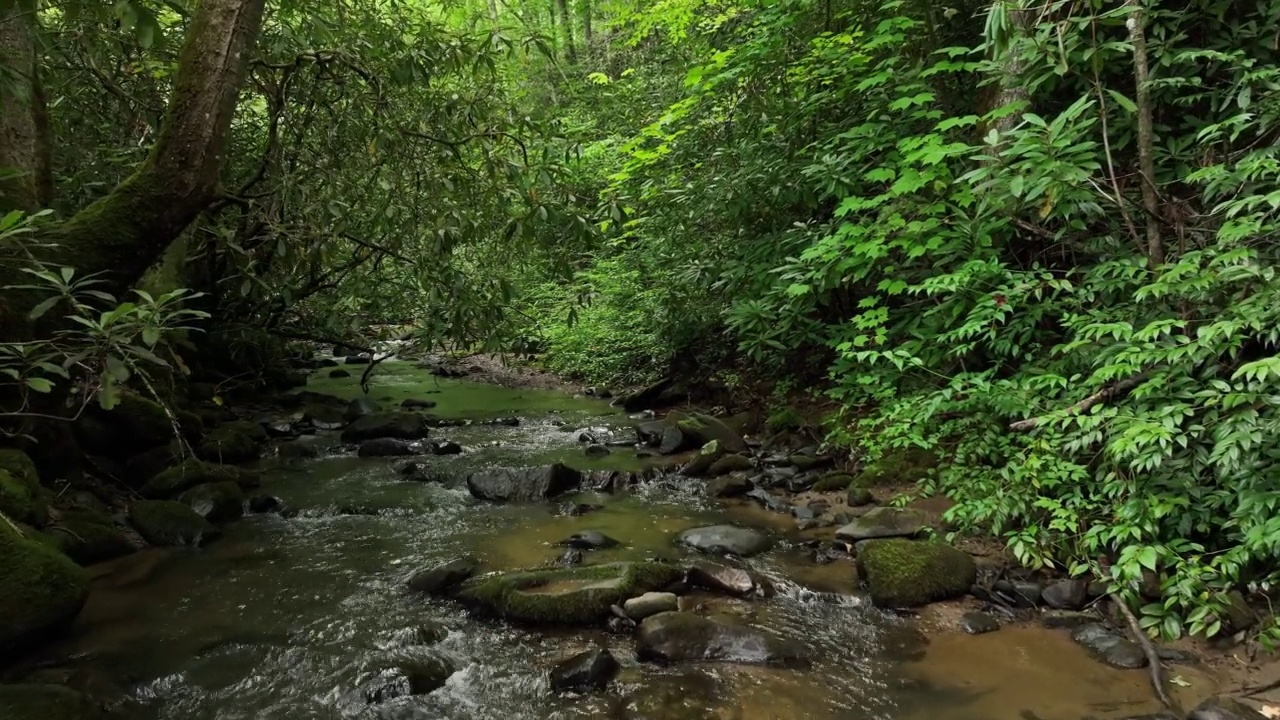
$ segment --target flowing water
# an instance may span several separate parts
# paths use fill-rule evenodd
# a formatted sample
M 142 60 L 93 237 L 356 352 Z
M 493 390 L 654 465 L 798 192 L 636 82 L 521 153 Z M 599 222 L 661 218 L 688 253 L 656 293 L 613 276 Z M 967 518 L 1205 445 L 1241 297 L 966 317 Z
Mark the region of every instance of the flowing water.
M 1156 710 L 1143 672 L 1105 669 L 1058 632 L 1014 627 L 981 637 L 921 633 L 918 620 L 887 615 L 865 604 L 848 563 L 817 566 L 785 542 L 787 522 L 701 498 L 695 484 L 662 478 L 626 494 L 564 499 L 602 503 L 604 509 L 581 516 L 560 515 L 556 504 L 498 505 L 475 502 L 463 488 L 402 481 L 391 459 L 356 458 L 338 446 L 336 436 L 320 436 L 321 457 L 291 464 L 267 462 L 264 489 L 300 511 L 296 517 L 253 516 L 230 525 L 223 539 L 201 550 L 145 552 L 96 568 L 93 594 L 70 638 L 48 652 L 62 664 L 90 669 L 124 691 L 152 717 L 173 720 L 401 718 L 522 720 L 548 718 L 721 719 L 790 718 L 892 720 L 1070 720 L 1114 718 Z M 690 597 L 703 611 L 800 640 L 809 647 L 815 663 L 805 671 L 713 664 L 660 667 L 636 662 L 631 640 L 596 631 L 530 630 L 471 618 L 453 603 L 407 595 L 403 581 L 412 570 L 471 554 L 497 570 L 543 564 L 560 554 L 552 543 L 580 530 L 595 529 L 622 541 L 622 548 L 588 552 L 588 563 L 649 557 L 684 558 L 671 539 L 682 529 L 716 522 L 762 523 L 784 541 L 751 565 L 774 579 L 780 593 L 769 601 Z M 459 474 L 485 465 L 538 464 L 561 460 L 581 468 L 635 469 L 653 461 L 621 447 L 605 458 L 587 459 L 572 427 L 625 426 L 629 420 L 603 402 L 549 391 L 515 390 L 433 378 L 407 364 L 392 364 L 377 377 L 371 395 L 395 406 L 406 397 L 431 398 L 438 416 L 476 419 L 519 415 L 520 427 L 474 425 L 436 431 L 467 449 L 459 456 L 426 458 Z M 391 663 L 418 656 L 445 657 L 459 670 L 432 693 L 369 706 L 358 687 Z M 625 669 L 607 694 L 559 697 L 547 688 L 546 671 L 563 657 L 600 645 L 610 647 Z M 351 397 L 359 392 L 355 381 L 323 378 L 308 388 Z M 444 636 L 433 645 L 405 641 L 420 635 Z M 1179 671 L 1199 685 L 1208 681 L 1188 671 Z

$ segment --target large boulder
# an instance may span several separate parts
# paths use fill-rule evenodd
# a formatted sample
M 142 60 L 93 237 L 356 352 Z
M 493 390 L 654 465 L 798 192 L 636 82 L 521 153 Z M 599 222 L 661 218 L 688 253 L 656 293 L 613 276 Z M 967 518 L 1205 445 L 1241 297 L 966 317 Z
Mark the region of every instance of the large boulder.
M 108 517 L 92 510 L 71 510 L 63 513 L 62 517 L 42 532 L 54 546 L 80 565 L 87 565 L 112 559 L 133 553 L 138 549 L 134 539 L 122 528 L 118 526 Z
M 427 694 L 443 686 L 456 669 L 452 663 L 445 658 L 437 656 L 407 657 L 403 658 L 390 667 L 385 668 L 363 685 L 363 693 L 367 703 L 382 703 L 401 697 Z
M 261 455 L 259 444 L 267 440 L 268 436 L 264 428 L 256 423 L 244 422 L 234 422 L 221 425 L 206 435 L 196 450 L 197 457 L 208 462 L 231 464 L 248 462 L 258 459 Z
M 26 454 L 17 450 L 5 449 L 0 451 L 0 511 L 13 520 L 40 527 L 48 520 L 47 501 L 34 464 Z
M 474 576 L 480 571 L 481 567 L 477 561 L 471 558 L 460 558 L 415 572 L 407 581 L 408 590 L 435 595 L 447 593 L 463 582 Z
M 743 472 L 753 470 L 752 460 L 745 455 L 737 454 L 730 454 L 720 458 L 711 465 L 705 473 L 712 477 L 717 477 L 735 472 Z
M 557 463 L 549 466 L 528 468 L 490 468 L 473 473 L 467 477 L 468 487 L 472 495 L 480 499 L 494 501 L 530 502 L 553 497 L 576 489 L 581 485 L 582 477 L 581 472 L 561 464 Z
M 967 593 L 976 579 L 976 565 L 969 555 L 944 543 L 893 539 L 875 539 L 858 543 L 858 564 L 869 588 L 873 603 L 881 607 L 914 607 Z
M 757 587 L 757 578 L 746 570 L 713 563 L 699 562 L 689 568 L 686 577 L 688 583 L 693 586 L 727 594 L 743 596 L 752 593 Z
M 622 604 L 628 598 L 666 586 L 681 577 L 681 571 L 673 566 L 656 562 L 623 562 L 558 569 L 488 574 L 467 580 L 457 590 L 456 597 L 476 609 L 514 622 L 563 625 L 591 625 L 610 616 L 610 606 Z
M 773 544 L 770 538 L 759 531 L 730 525 L 719 525 L 689 529 L 682 532 L 679 538 L 681 543 L 705 553 L 724 555 L 728 554 L 746 557 L 758 554 L 769 550 Z
M 101 704 L 86 694 L 61 685 L 30 683 L 0 685 L 0 718 L 7 720 L 106 720 L 111 716 Z
M 91 408 L 76 422 L 76 433 L 82 445 L 91 452 L 111 457 L 124 457 L 142 452 L 166 444 L 175 437 L 175 424 L 163 406 L 156 402 L 131 392 L 122 394 L 117 405 L 108 411 Z
M 409 412 L 378 412 L 359 417 L 344 429 L 341 435 L 342 442 L 355 443 L 378 438 L 396 438 L 406 440 L 413 440 L 427 438 L 429 430 L 429 420 L 425 415 Z
M 152 499 L 163 499 L 175 497 L 184 491 L 201 484 L 212 483 L 233 482 L 245 490 L 260 486 L 262 476 L 258 472 L 235 467 L 205 462 L 192 458 L 188 459 L 161 472 L 146 483 L 141 490 L 142 496 Z
M 620 664 L 609 651 L 601 648 L 580 653 L 564 661 L 550 672 L 550 687 L 556 691 L 570 691 L 582 693 L 604 689 L 620 671 Z
M 343 420 L 346 422 L 352 422 L 359 418 L 382 411 L 380 405 L 372 399 L 366 396 L 362 396 L 354 399 L 349 402 L 343 413 Z
M 633 620 L 640 621 L 655 614 L 677 610 L 679 605 L 679 598 L 674 593 L 666 592 L 651 591 L 629 599 L 623 605 L 623 609 L 626 615 Z
M 180 502 L 187 504 L 197 513 L 213 524 L 220 524 L 242 517 L 244 508 L 245 495 L 242 489 L 234 482 L 203 483 L 186 491 L 179 497 Z
M 10 652 L 25 648 L 66 628 L 76 617 L 89 594 L 89 574 L 49 544 L 20 530 L 8 520 L 0 518 L 0 656 L 8 656 Z M 0 712 L 0 717 L 12 717 Z
M 141 500 L 136 502 L 130 509 L 129 518 L 131 524 L 148 543 L 155 546 L 198 546 L 220 537 L 219 531 L 208 521 L 189 506 L 181 502 Z
M 856 542 L 863 540 L 879 538 L 913 537 L 919 534 L 926 526 L 924 515 L 918 511 L 914 510 L 889 507 L 877 507 L 837 530 L 836 537 L 845 540 Z
M 648 617 L 641 622 L 636 635 L 637 655 L 640 659 L 665 663 L 696 661 L 717 661 L 784 666 L 802 666 L 806 664 L 803 648 L 796 643 L 780 639 L 755 629 L 726 623 L 685 612 L 665 612 Z
M 724 422 L 712 416 L 700 413 L 685 414 L 674 412 L 667 415 L 668 423 L 679 429 L 686 439 L 696 447 L 700 447 L 713 440 L 718 442 L 720 448 L 727 453 L 745 453 L 748 449 L 746 443 L 739 433 Z

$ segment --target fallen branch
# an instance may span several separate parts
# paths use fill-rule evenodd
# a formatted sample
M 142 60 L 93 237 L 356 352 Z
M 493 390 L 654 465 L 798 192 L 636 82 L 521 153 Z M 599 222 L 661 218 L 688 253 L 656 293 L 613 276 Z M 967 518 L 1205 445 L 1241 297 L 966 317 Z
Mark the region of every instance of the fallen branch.
M 1130 632 L 1140 645 L 1148 660 L 1152 685 L 1158 698 L 1165 707 L 1181 715 L 1174 703 L 1165 691 L 1162 678 L 1162 668 L 1158 653 L 1131 610 L 1117 595 L 1110 595 L 1112 603 L 1126 619 Z
M 1074 404 L 1066 409 L 1065 414 L 1072 415 L 1084 413 L 1099 404 L 1126 394 L 1149 379 L 1147 373 L 1140 373 L 1128 378 L 1118 381 Z M 1024 432 L 1034 429 L 1047 420 L 1046 416 L 1029 418 L 1011 423 L 1007 428 L 1013 432 Z

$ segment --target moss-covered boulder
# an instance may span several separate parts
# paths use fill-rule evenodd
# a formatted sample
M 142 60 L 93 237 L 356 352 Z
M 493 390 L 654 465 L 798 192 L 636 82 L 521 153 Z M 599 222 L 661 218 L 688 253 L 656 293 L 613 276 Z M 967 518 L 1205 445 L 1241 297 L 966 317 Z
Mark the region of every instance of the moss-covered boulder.
M 737 454 L 726 455 L 715 462 L 708 468 L 707 474 L 712 477 L 717 477 L 735 472 L 743 472 L 753 470 L 752 460 L 745 455 Z
M 878 539 L 861 542 L 857 546 L 859 568 L 868 586 L 873 603 L 881 607 L 914 607 L 960 595 L 969 591 L 976 579 L 976 564 L 968 554 L 940 542 L 897 539 Z
M 884 538 L 910 538 L 920 534 L 927 528 L 925 515 L 918 510 L 889 507 L 877 507 L 836 530 L 836 538 L 853 542 L 871 539 Z
M 112 559 L 132 553 L 138 549 L 130 535 L 106 516 L 90 510 L 74 510 L 65 512 L 61 518 L 43 531 L 58 549 L 80 565 L 87 565 Z
M 515 622 L 567 625 L 595 624 L 609 616 L 611 606 L 648 591 L 660 589 L 680 578 L 683 573 L 679 568 L 659 562 L 623 562 L 561 569 L 487 574 L 468 580 L 458 587 L 455 597 L 476 609 Z
M 917 448 L 892 449 L 873 462 L 867 465 L 857 477 L 858 485 L 865 487 L 880 485 L 906 483 L 914 484 L 926 476 L 931 469 L 937 465 L 938 459 L 933 453 Z
M 34 461 L 23 451 L 10 448 L 0 448 L 0 471 L 8 471 L 14 479 L 34 490 L 40 486 L 40 479 Z
M 130 509 L 129 521 L 148 543 L 155 546 L 199 546 L 215 539 L 221 535 L 216 527 L 186 504 L 174 501 L 155 501 L 143 500 L 135 503 Z
M 258 444 L 253 438 L 234 427 L 221 426 L 208 434 L 196 449 L 196 456 L 205 461 L 230 464 L 250 462 L 259 458 L 262 454 Z
M 680 474 L 687 477 L 697 477 L 705 475 L 716 462 L 723 457 L 725 453 L 716 440 L 705 444 L 696 456 L 692 459 L 680 470 Z
M 719 419 L 700 413 L 686 414 L 672 411 L 667 417 L 668 423 L 680 430 L 686 440 L 697 448 L 715 439 L 724 451 L 730 453 L 743 453 L 748 449 L 741 435 Z
M 243 515 L 245 499 L 244 491 L 234 482 L 219 482 L 198 485 L 186 491 L 179 497 L 179 501 L 186 504 L 211 523 L 220 524 L 239 518 Z
M 812 486 L 812 490 L 818 492 L 844 491 L 852 486 L 855 480 L 853 476 L 847 473 L 841 472 L 830 472 L 822 475 Z
M 0 685 L 0 718 L 7 720 L 106 720 L 111 716 L 104 707 L 88 695 L 64 686 L 48 684 L 23 683 Z
M 192 458 L 188 459 L 161 472 L 146 483 L 141 490 L 142 496 L 153 499 L 163 499 L 175 497 L 184 491 L 202 484 L 211 483 L 232 482 L 244 489 L 257 488 L 261 483 L 260 473 L 236 467 L 205 462 Z
M 14 520 L 36 526 L 42 526 L 47 520 L 47 503 L 38 483 L 33 486 L 15 476 L 7 470 L 0 469 L 0 512 Z
M 89 590 L 89 574 L 59 552 L 46 541 L 36 539 L 37 534 L 23 531 L 0 517 L 0 657 L 12 650 L 25 647 L 63 629 L 73 621 L 86 600 Z M 10 717 L 0 712 L 0 717 Z
M 111 457 L 124 457 L 137 454 L 155 447 L 167 444 L 175 435 L 175 424 L 163 406 L 153 400 L 141 396 L 135 393 L 124 393 L 115 407 L 108 411 L 92 410 L 84 415 L 77 424 L 77 435 L 83 445 L 92 452 Z

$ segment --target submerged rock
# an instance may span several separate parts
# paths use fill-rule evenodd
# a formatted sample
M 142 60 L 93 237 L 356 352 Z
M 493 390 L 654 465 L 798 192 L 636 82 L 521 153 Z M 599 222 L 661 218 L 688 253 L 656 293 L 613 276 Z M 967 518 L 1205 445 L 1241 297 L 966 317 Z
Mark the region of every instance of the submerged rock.
M 664 587 L 681 576 L 680 570 L 672 566 L 655 562 L 623 562 L 552 570 L 497 573 L 472 578 L 461 585 L 456 594 L 459 599 L 477 609 L 511 621 L 547 624 L 574 625 L 594 624 L 608 617 L 612 606 L 644 592 Z
M 81 609 L 89 593 L 89 574 L 69 558 L 30 534 L 23 533 L 10 523 L 0 519 L 0 654 L 8 658 L 11 653 L 52 636 L 69 626 Z M 0 717 L 11 717 L 0 712 Z
M 250 512 L 257 514 L 275 513 L 281 511 L 283 507 L 282 502 L 276 497 L 266 494 L 258 494 L 248 499 L 248 507 Z
M 581 473 L 560 463 L 549 466 L 530 468 L 492 468 L 472 473 L 467 479 L 468 488 L 473 496 L 483 500 L 500 501 L 528 502 L 551 498 L 578 488 L 582 479 Z
M 718 661 L 785 666 L 801 666 L 806 664 L 803 648 L 795 643 L 783 640 L 751 628 L 733 625 L 684 612 L 665 612 L 645 618 L 637 630 L 637 656 L 644 660 L 668 663 L 690 661 Z
M 619 545 L 618 541 L 598 531 L 586 530 L 574 534 L 556 544 L 573 548 L 584 549 L 600 549 L 612 547 Z
M 343 430 L 341 438 L 344 443 L 353 443 L 380 438 L 396 438 L 406 440 L 414 440 L 426 438 L 429 431 L 428 420 L 424 415 L 408 412 L 377 412 L 359 417 Z
M 60 685 L 29 683 L 0 685 L 0 718 L 7 720 L 107 720 L 111 717 L 103 706 L 87 694 Z
M 590 458 L 599 458 L 608 456 L 611 452 L 607 446 L 596 444 L 588 445 L 584 450 L 584 456 Z
M 747 557 L 767 551 L 772 547 L 772 541 L 760 531 L 729 525 L 718 525 L 691 529 L 682 532 L 679 538 L 681 543 L 700 551 L 713 554 L 729 554 Z
M 480 562 L 468 557 L 457 559 L 414 573 L 407 582 L 408 588 L 412 591 L 436 595 L 446 593 L 477 574 L 481 568 Z
M 130 523 L 149 544 L 156 546 L 198 546 L 218 538 L 221 534 L 212 524 L 186 504 L 174 501 L 144 501 L 138 501 L 130 508 L 129 517 Z
M 338 379 L 351 377 L 351 373 L 345 369 L 337 368 L 329 371 L 328 376 L 329 378 Z
M 219 482 L 202 484 L 188 490 L 181 495 L 179 501 L 189 506 L 197 513 L 211 523 L 218 524 L 242 517 L 245 497 L 239 486 L 233 482 Z
M 774 496 L 770 493 L 762 488 L 757 487 L 745 493 L 743 496 L 754 501 L 766 509 L 773 512 L 786 513 L 790 513 L 791 507 L 788 503 Z
M 371 704 L 384 702 L 400 697 L 427 694 L 443 686 L 456 670 L 449 660 L 439 657 L 416 658 L 400 661 L 395 667 L 384 669 L 373 679 L 365 683 L 363 692 L 367 702 Z
M 918 511 L 888 507 L 877 507 L 837 530 L 836 537 L 855 542 L 862 540 L 879 538 L 912 537 L 918 535 L 925 527 L 924 515 Z
M 896 539 L 876 539 L 857 544 L 858 563 L 868 586 L 873 603 L 881 607 L 913 607 L 965 594 L 976 580 L 976 565 L 969 555 L 948 545 L 937 542 Z
M 462 446 L 458 443 L 453 441 L 445 440 L 443 441 L 432 441 L 429 445 L 430 452 L 435 455 L 448 455 L 461 454 L 463 450 Z
M 555 691 L 570 691 L 583 693 L 603 689 L 610 683 L 620 670 L 620 664 L 607 649 L 596 649 L 580 653 L 559 664 L 550 672 L 550 686 Z
M 1113 632 L 1101 624 L 1089 624 L 1078 627 L 1072 634 L 1072 639 L 1085 648 L 1097 659 L 1110 666 L 1123 669 L 1137 669 L 1148 665 L 1148 659 L 1139 645 Z
M 415 443 L 395 438 L 375 438 L 361 443 L 357 450 L 357 457 L 396 457 L 423 454 L 420 446 Z

